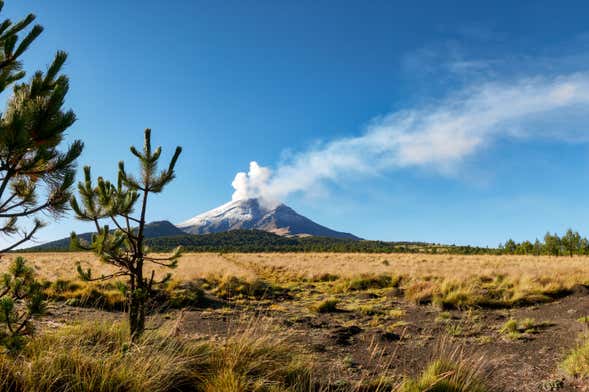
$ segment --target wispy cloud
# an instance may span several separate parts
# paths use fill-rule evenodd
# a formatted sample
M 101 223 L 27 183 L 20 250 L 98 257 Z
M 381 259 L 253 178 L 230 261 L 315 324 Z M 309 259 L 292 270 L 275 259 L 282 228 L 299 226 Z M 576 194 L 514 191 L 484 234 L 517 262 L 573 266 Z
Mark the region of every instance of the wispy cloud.
M 233 184 L 235 191 L 233 198 L 263 197 L 268 200 L 281 200 L 294 193 L 307 191 L 319 186 L 325 181 L 340 182 L 354 177 L 373 176 L 388 171 L 406 168 L 425 168 L 444 174 L 458 170 L 462 161 L 502 138 L 547 138 L 570 141 L 587 141 L 589 134 L 586 125 L 589 119 L 589 73 L 574 73 L 548 78 L 538 77 L 521 79 L 507 83 L 486 83 L 470 85 L 434 104 L 400 111 L 375 118 L 367 126 L 362 135 L 332 140 L 305 151 L 293 154 L 289 160 L 272 169 L 252 162 L 248 172 L 237 173 Z

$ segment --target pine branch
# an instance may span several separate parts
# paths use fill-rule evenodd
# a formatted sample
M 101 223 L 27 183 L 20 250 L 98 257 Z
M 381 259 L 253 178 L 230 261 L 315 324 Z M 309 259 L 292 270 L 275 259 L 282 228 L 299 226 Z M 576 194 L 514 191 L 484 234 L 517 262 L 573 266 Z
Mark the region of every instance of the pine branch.
M 18 241 L 5 248 L 0 250 L 0 254 L 5 253 L 32 239 L 34 235 L 38 230 L 39 229 L 45 225 L 41 222 L 42 221 L 36 220 L 33 227 L 28 233 L 26 232 L 23 233 L 23 237 Z

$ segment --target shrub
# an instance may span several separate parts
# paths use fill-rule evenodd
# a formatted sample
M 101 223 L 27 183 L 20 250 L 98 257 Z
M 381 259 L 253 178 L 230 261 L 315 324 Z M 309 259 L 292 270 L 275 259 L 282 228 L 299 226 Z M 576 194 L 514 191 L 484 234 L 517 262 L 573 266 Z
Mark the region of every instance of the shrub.
M 339 302 L 337 299 L 333 298 L 328 298 L 316 304 L 312 307 L 316 312 L 321 313 L 330 313 L 338 311 L 337 306 Z

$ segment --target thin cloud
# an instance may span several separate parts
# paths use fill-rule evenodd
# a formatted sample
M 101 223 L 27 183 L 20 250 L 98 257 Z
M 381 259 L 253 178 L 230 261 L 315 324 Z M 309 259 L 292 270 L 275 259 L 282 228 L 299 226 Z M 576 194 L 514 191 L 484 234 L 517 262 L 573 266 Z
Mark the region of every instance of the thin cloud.
M 501 138 L 547 138 L 562 141 L 585 142 L 587 138 L 586 124 L 589 119 L 589 73 L 574 73 L 547 78 L 543 77 L 525 78 L 511 82 L 469 85 L 433 105 L 413 108 L 392 113 L 373 119 L 361 135 L 333 140 L 303 152 L 293 154 L 289 160 L 273 169 L 251 162 L 249 172 L 238 173 L 232 185 L 235 189 L 234 199 L 257 197 L 272 201 L 282 200 L 293 193 L 306 192 L 326 182 L 341 182 L 353 177 L 362 177 L 378 175 L 388 171 L 412 168 L 424 168 L 444 174 L 458 170 L 462 161 L 494 143 Z

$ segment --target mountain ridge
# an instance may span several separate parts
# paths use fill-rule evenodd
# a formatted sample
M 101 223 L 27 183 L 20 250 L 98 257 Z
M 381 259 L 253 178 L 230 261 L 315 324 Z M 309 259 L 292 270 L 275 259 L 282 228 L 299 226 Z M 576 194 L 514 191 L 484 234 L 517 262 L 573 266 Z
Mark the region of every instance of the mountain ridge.
M 166 220 L 156 221 L 146 224 L 144 228 L 144 234 L 145 238 L 149 238 L 164 237 L 186 235 L 183 231 L 179 229 L 170 222 Z M 70 237 L 64 238 L 48 242 L 23 249 L 26 250 L 36 250 L 34 251 L 43 250 L 60 250 L 69 249 L 70 245 Z M 77 234 L 79 238 L 85 241 L 90 241 L 94 232 L 86 232 L 86 233 Z

